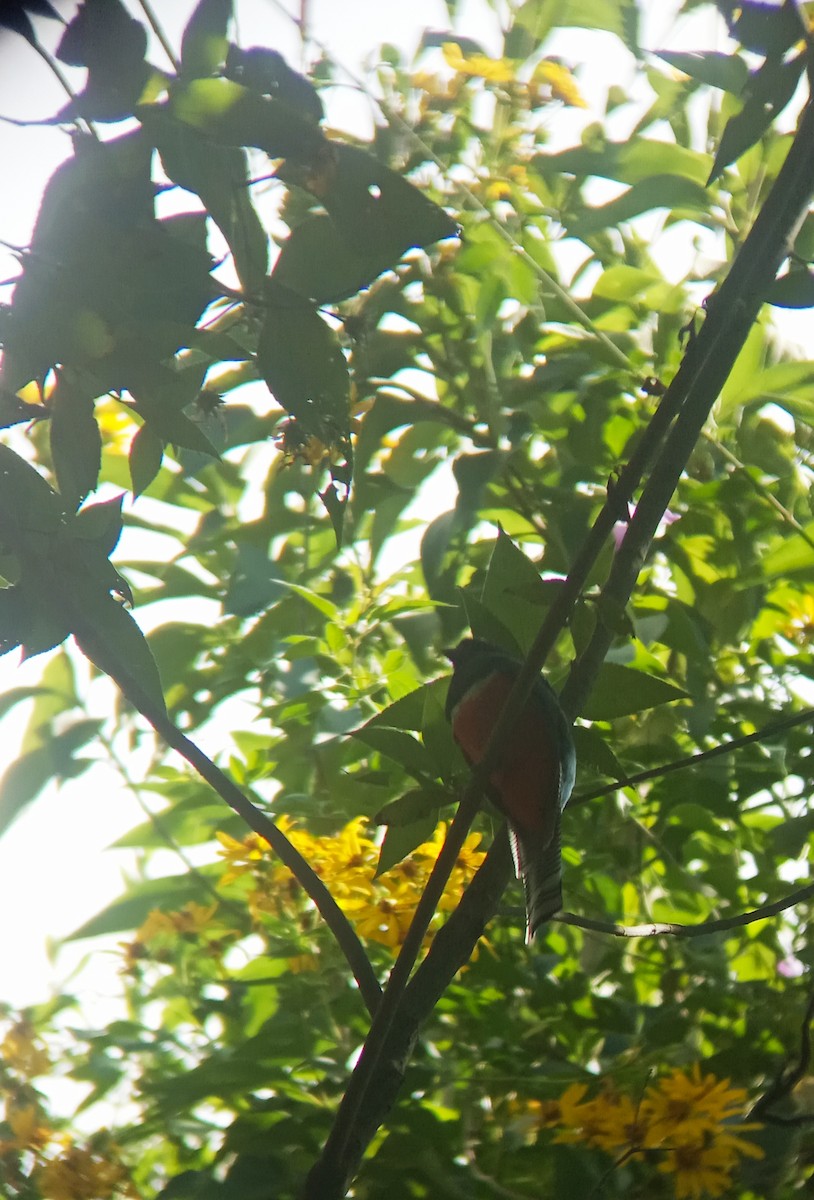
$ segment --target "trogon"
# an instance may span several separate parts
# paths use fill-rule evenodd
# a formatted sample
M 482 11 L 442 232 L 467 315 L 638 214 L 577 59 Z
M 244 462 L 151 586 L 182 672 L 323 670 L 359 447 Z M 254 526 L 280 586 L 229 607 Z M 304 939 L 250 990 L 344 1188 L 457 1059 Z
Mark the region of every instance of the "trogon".
M 531 942 L 541 925 L 562 908 L 560 840 L 560 814 L 572 791 L 576 769 L 576 758 L 570 726 L 550 685 L 539 676 L 501 752 L 498 764 L 490 776 L 490 797 L 507 819 L 516 872 L 524 886 L 527 917 L 526 942 Z M 446 702 L 446 713 L 456 740 L 470 764 L 481 761 L 491 734 L 523 664 L 490 642 L 467 637 L 453 649 L 443 651 L 454 667 Z

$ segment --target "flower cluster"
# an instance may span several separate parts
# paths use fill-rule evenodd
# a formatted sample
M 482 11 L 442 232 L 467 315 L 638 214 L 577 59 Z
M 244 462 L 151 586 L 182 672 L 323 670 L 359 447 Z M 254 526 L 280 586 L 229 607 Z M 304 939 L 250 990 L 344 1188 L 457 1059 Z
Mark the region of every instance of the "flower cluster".
M 395 949 L 401 945 L 417 904 L 442 845 L 446 827 L 439 824 L 432 838 L 415 849 L 409 857 L 377 877 L 379 847 L 365 832 L 365 818 L 352 820 L 335 836 L 317 837 L 281 818 L 280 827 L 331 892 L 338 905 L 353 922 L 360 936 Z M 253 833 L 240 841 L 220 832 L 221 855 L 228 865 L 221 882 L 225 884 L 246 875 L 253 882 L 247 900 L 253 916 L 292 914 L 303 908 L 303 894 L 289 872 L 272 854 L 267 842 Z M 452 910 L 485 854 L 477 849 L 481 835 L 468 836 L 446 886 L 438 910 L 442 912 Z
M 733 1174 L 743 1157 L 763 1158 L 763 1150 L 737 1132 L 760 1127 L 753 1123 L 734 1126 L 730 1122 L 741 1113 L 746 1093 L 711 1074 L 702 1075 L 696 1062 L 689 1074 L 677 1068 L 647 1089 L 638 1101 L 610 1086 L 591 1099 L 586 1084 L 571 1084 L 557 1101 L 533 1102 L 527 1110 L 537 1128 L 557 1128 L 555 1142 L 587 1145 L 615 1155 L 620 1162 L 656 1154 L 658 1170 L 670 1179 L 677 1200 L 700 1200 L 702 1196 L 721 1197 L 730 1187 Z
M 29 1022 L 22 1018 L 10 1025 L 0 1042 L 0 1081 L 5 1097 L 5 1112 L 0 1121 L 0 1177 L 15 1195 L 32 1195 L 32 1184 L 47 1200 L 111 1200 L 115 1197 L 135 1196 L 128 1171 L 119 1161 L 115 1146 L 105 1137 L 106 1145 L 80 1146 L 54 1128 L 40 1109 L 31 1080 L 51 1070 L 50 1059 L 39 1043 Z

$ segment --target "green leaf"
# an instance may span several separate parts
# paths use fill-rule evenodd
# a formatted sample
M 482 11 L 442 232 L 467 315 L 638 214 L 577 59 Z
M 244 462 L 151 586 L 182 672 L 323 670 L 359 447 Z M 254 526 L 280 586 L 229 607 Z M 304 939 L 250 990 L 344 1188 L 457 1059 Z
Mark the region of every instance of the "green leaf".
M 347 432 L 349 396 L 349 381 L 347 364 L 336 335 L 310 304 L 296 296 L 276 287 L 269 290 L 268 307 L 258 341 L 257 362 L 259 370 L 278 403 L 302 421 L 305 432 L 329 444 Z
M 137 709 L 141 707 L 140 691 L 149 704 L 163 714 L 165 710 L 160 678 L 150 649 L 139 627 L 124 607 L 110 596 L 89 590 L 84 597 L 85 603 L 83 627 L 73 631 L 78 646 L 91 662 L 114 680 Z M 137 690 L 132 696 L 134 684 Z
M 394 265 L 409 247 L 423 247 L 458 234 L 457 223 L 402 176 L 393 171 L 364 150 L 340 143 L 332 143 L 317 170 L 288 163 L 279 173 L 281 178 L 306 188 L 321 201 L 331 217 L 342 240 L 353 253 L 368 260 Z
M 268 237 L 251 200 L 247 154 L 241 147 L 216 145 L 204 132 L 171 117 L 165 110 L 156 106 L 145 110 L 143 119 L 154 140 L 167 175 L 180 186 L 198 195 L 212 218 L 221 230 L 233 254 L 237 272 L 243 286 L 250 294 L 259 292 L 268 269 Z
M 720 176 L 725 168 L 759 140 L 782 110 L 786 107 L 796 90 L 805 61 L 805 54 L 801 53 L 787 62 L 772 58 L 768 59 L 759 70 L 750 77 L 747 99 L 741 111 L 729 119 L 723 133 L 708 181 L 712 182 Z
M 616 226 L 655 209 L 665 209 L 671 212 L 685 210 L 706 212 L 709 206 L 709 196 L 704 187 L 690 180 L 670 175 L 653 175 L 634 185 L 619 197 L 603 205 L 582 210 L 568 222 L 569 232 L 582 239 L 609 227 Z
M 577 761 L 583 767 L 589 767 L 599 774 L 615 780 L 623 779 L 626 773 L 605 739 L 594 729 L 576 725 L 572 729 Z
M 75 384 L 71 383 L 62 375 L 51 399 L 50 445 L 59 489 L 67 510 L 76 510 L 89 493 L 96 487 L 101 466 L 101 436 L 94 415 L 94 401 L 92 396 Z
M 386 804 L 373 818 L 377 824 L 391 826 L 409 826 L 422 822 L 432 814 L 436 824 L 439 805 L 447 802 L 448 798 L 442 793 L 429 788 L 412 788 Z
M 789 271 L 775 279 L 768 291 L 765 298 L 768 303 L 779 307 L 799 309 L 814 306 L 814 271 L 807 267 L 793 265 Z
M 218 73 L 225 63 L 228 49 L 227 28 L 232 15 L 232 0 L 199 0 L 185 27 L 181 43 L 181 78 L 207 77 Z
M 167 911 L 180 909 L 188 902 L 206 903 L 211 901 L 211 896 L 204 888 L 196 873 L 171 876 L 131 884 L 126 894 L 109 905 L 70 934 L 66 940 L 71 941 L 130 931 L 139 927 L 153 910 Z M 198 869 L 204 875 L 215 875 L 219 868 Z
M 160 470 L 163 458 L 164 444 L 162 440 L 146 422 L 135 434 L 131 443 L 128 459 L 134 497 L 141 495 L 155 478 Z
M 688 697 L 688 693 L 674 685 L 652 675 L 613 663 L 605 663 L 600 670 L 597 680 L 581 715 L 590 720 L 607 720 L 644 711 L 659 705 Z
M 386 269 L 394 265 L 392 253 L 381 254 L 360 251 L 350 246 L 342 237 L 330 216 L 323 214 L 308 218 L 295 228 L 284 243 L 272 273 L 273 280 L 316 304 L 339 301 L 353 295 L 369 284 Z
M 368 724 L 353 732 L 353 736 L 366 745 L 396 762 L 412 775 L 421 780 L 434 777 L 433 764 L 424 746 L 415 738 L 403 731 L 382 726 Z
M 9 767 L 0 780 L 0 836 L 4 833 L 18 816 L 32 803 L 52 779 L 61 780 L 76 777 L 86 769 L 90 762 L 75 757 L 76 752 L 96 736 L 102 723 L 95 720 L 80 720 L 61 733 L 52 733 L 45 743 L 18 757 Z
M 272 98 L 264 97 L 230 80 L 221 78 L 189 80 L 173 88 L 167 110 L 172 117 L 202 131 L 214 140 L 230 146 L 255 146 L 273 158 L 283 157 L 309 161 L 325 143 L 320 130 L 310 121 L 300 116 L 285 104 Z
M 437 825 L 437 814 L 432 813 L 423 819 L 404 825 L 389 824 L 387 828 L 381 847 L 375 874 L 377 878 L 407 857 L 420 845 L 431 837 Z
M 805 538 L 796 532 L 783 537 L 776 548 L 763 556 L 761 562 L 763 572 L 767 578 L 787 575 L 811 568 L 814 564 L 814 550 L 810 544 L 814 539 L 814 522 L 809 522 L 804 527 Z
M 749 78 L 749 69 L 744 60 L 737 54 L 729 55 L 717 51 L 695 52 L 655 51 L 658 56 L 675 68 L 700 82 L 740 96 Z

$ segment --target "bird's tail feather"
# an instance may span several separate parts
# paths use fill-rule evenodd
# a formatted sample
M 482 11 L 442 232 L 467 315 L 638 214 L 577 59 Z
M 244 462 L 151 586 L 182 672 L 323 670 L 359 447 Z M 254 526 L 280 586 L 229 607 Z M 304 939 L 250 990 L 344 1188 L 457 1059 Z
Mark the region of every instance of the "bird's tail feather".
M 510 826 L 510 841 L 517 875 L 523 882 L 527 916 L 526 943 L 531 943 L 540 927 L 563 907 L 560 821 L 558 814 L 553 834 L 545 846 L 534 845 L 535 839 L 526 834 L 521 835 Z

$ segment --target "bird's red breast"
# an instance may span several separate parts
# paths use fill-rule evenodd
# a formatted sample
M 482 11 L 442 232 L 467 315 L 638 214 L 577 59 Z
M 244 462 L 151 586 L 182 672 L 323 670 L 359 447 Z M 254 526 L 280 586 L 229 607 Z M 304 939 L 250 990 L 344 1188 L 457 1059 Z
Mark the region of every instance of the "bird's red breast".
M 490 778 L 495 794 L 495 802 L 519 831 L 550 836 L 559 810 L 560 756 L 547 714 L 532 693 L 520 714 L 502 752 L 500 761 Z M 452 710 L 451 717 L 454 737 L 469 760 L 477 764 L 482 758 L 490 736 L 514 683 L 512 676 L 497 671 L 471 686 Z

